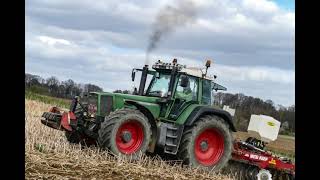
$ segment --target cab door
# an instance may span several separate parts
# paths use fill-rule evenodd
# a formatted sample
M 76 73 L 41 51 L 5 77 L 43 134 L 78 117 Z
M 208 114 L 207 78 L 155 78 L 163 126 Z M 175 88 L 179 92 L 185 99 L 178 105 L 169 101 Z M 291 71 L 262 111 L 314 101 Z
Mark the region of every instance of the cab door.
M 176 89 L 174 93 L 174 100 L 169 111 L 170 111 L 168 117 L 169 119 L 176 120 L 184 110 L 186 108 L 190 105 L 192 104 L 199 103 L 199 96 L 198 98 L 199 90 L 199 78 L 197 77 L 182 75 L 180 75 L 178 82 L 176 86 Z M 184 84 L 187 82 L 183 82 L 185 77 L 183 76 L 186 76 L 188 80 L 187 84 Z

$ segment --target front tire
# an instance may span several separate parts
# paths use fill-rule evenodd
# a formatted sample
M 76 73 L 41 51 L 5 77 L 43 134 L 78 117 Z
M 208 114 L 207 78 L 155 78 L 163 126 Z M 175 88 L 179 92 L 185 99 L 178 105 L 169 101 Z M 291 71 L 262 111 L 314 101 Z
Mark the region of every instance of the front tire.
M 229 160 L 231 156 L 232 148 L 232 136 L 228 126 L 225 121 L 218 117 L 210 115 L 207 115 L 200 118 L 193 127 L 185 130 L 182 138 L 178 153 L 178 157 L 183 160 L 183 163 L 189 165 L 193 167 L 199 167 L 203 169 L 212 170 L 217 171 L 224 167 Z
M 123 108 L 125 109 L 120 109 L 113 112 L 108 116 L 105 119 L 100 128 L 98 132 L 99 135 L 98 140 L 99 145 L 101 148 L 110 150 L 113 154 L 118 155 L 122 154 L 125 155 L 130 156 L 134 159 L 136 159 L 140 153 L 143 154 L 147 151 L 151 140 L 152 131 L 151 130 L 151 126 L 146 116 L 138 110 Z

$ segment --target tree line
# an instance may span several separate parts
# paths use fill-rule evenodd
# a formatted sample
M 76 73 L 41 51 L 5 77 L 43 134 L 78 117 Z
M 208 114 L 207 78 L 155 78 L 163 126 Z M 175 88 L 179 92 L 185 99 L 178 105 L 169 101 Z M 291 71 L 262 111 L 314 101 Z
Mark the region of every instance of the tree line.
M 289 106 L 290 107 L 285 107 L 281 105 L 275 105 L 273 101 L 269 100 L 263 101 L 262 99 L 250 96 L 245 95 L 240 93 L 236 94 L 226 93 L 219 92 L 219 93 L 214 94 L 214 98 L 213 105 L 222 108 L 226 105 L 232 108 L 236 109 L 234 118 L 237 129 L 242 131 L 246 131 L 249 123 L 250 117 L 253 113 L 258 115 L 261 114 L 265 115 L 270 116 L 281 122 L 282 127 L 280 132 L 283 134 L 294 134 L 295 130 L 295 105 Z
M 103 90 L 102 88 L 96 85 L 88 83 L 89 84 L 83 84 L 74 82 L 71 78 L 65 81 L 59 81 L 56 77 L 52 76 L 46 79 L 43 78 L 37 75 L 34 75 L 26 73 L 25 76 L 25 90 L 40 94 L 63 98 L 71 99 L 75 96 L 79 96 L 83 93 L 95 91 L 96 92 L 102 92 Z

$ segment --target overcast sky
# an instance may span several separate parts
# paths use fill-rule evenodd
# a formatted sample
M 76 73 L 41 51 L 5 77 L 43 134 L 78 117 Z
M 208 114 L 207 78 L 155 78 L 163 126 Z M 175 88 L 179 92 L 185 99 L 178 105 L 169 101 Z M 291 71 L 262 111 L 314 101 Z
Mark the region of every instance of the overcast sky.
M 207 58 L 213 59 L 214 63 L 208 73 L 217 75 L 217 82 L 227 87 L 229 93 L 242 93 L 265 100 L 270 99 L 276 104 L 287 106 L 295 104 L 295 63 L 294 52 L 295 20 L 295 9 L 293 0 L 196 0 L 195 6 L 196 14 L 195 20 L 182 27 L 177 26 L 174 31 L 161 39 L 157 48 L 150 55 L 151 63 L 159 59 L 170 62 L 176 57 L 179 63 L 191 66 L 203 66 Z M 101 87 L 106 91 L 111 91 L 117 89 L 132 89 L 131 75 L 132 67 L 142 67 L 146 58 L 146 50 L 157 14 L 164 6 L 169 5 L 175 6 L 174 1 L 164 0 L 125 0 L 121 1 L 115 0 L 54 0 L 27 0 L 26 5 L 26 43 L 26 72 L 44 77 L 55 76 L 60 80 L 72 79 L 79 83 L 92 83 Z

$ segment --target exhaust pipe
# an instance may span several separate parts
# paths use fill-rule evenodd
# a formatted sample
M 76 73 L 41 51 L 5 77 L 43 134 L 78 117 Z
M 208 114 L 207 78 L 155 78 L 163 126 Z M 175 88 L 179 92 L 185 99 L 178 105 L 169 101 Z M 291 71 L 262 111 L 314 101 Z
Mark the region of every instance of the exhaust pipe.
M 140 83 L 138 95 L 142 96 L 144 91 L 147 78 L 148 69 L 148 65 L 146 65 L 143 67 Z
M 174 85 L 178 69 L 177 66 L 177 59 L 173 59 L 173 65 L 171 73 L 170 81 L 168 91 L 168 97 L 172 97 L 172 93 L 174 88 Z

